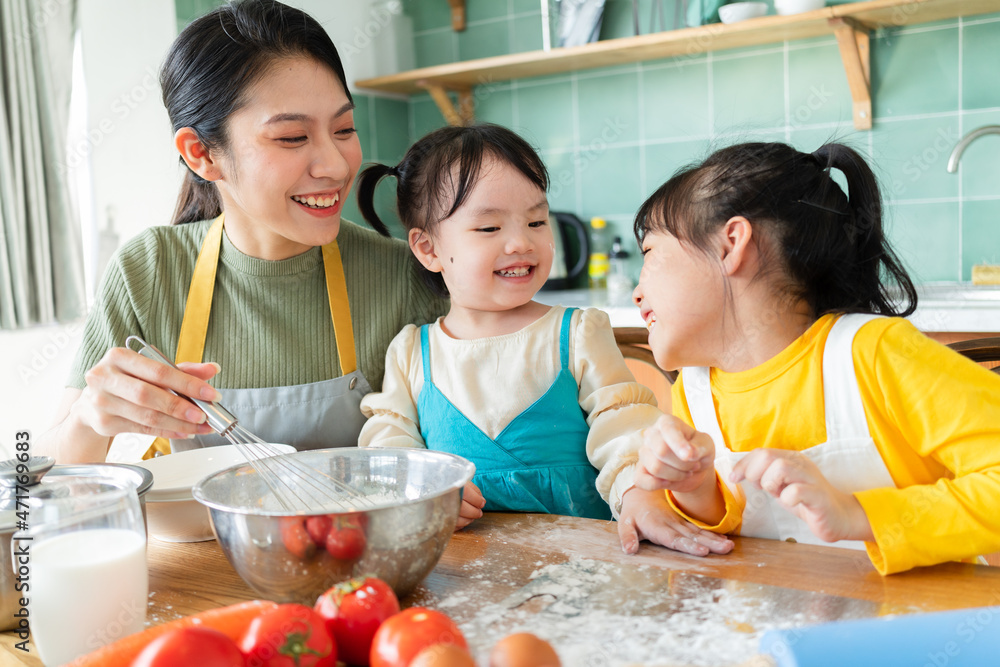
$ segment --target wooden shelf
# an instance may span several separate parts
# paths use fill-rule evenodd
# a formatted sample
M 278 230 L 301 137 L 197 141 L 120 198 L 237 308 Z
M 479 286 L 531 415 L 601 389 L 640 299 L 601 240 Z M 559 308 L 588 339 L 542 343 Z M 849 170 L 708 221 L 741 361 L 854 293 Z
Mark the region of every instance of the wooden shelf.
M 853 99 L 855 125 L 861 129 L 871 128 L 870 76 L 868 69 L 868 31 L 881 27 L 919 24 L 952 18 L 1000 11 L 1000 0 L 871 0 L 825 7 L 818 10 L 790 16 L 767 16 L 727 25 L 715 24 L 638 36 L 600 41 L 580 46 L 519 53 L 429 67 L 355 82 L 357 87 L 371 90 L 408 94 L 430 91 L 450 123 L 471 122 L 471 89 L 475 86 L 516 79 L 550 75 L 602 67 L 822 36 L 837 36 Z M 458 93 L 465 101 L 462 112 L 452 107 L 447 91 Z

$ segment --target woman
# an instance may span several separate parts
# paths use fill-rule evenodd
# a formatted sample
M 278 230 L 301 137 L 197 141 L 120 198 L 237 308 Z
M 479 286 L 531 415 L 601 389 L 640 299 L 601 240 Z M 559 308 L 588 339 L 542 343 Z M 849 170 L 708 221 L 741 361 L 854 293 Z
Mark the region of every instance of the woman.
M 321 25 L 302 11 L 268 0 L 246 0 L 224 6 L 191 23 L 175 40 L 160 74 L 163 99 L 175 132 L 175 145 L 188 169 L 172 227 L 152 227 L 124 246 L 109 265 L 53 429 L 42 436 L 37 446 L 63 463 L 104 460 L 113 437 L 124 432 L 157 435 L 156 449 L 163 453 L 223 442 L 205 422 L 205 414 L 171 392 L 215 401 L 222 397 L 207 381 L 224 390 L 223 404 L 250 429 L 268 441 L 289 443 L 301 449 L 355 444 L 364 419 L 359 408 L 361 397 L 381 385 L 387 344 L 406 323 L 427 323 L 446 311 L 446 303 L 423 286 L 405 244 L 341 220 L 341 211 L 363 157 L 353 121 L 353 103 L 338 53 Z M 176 360 L 181 371 L 145 358 L 122 345 L 134 333 Z

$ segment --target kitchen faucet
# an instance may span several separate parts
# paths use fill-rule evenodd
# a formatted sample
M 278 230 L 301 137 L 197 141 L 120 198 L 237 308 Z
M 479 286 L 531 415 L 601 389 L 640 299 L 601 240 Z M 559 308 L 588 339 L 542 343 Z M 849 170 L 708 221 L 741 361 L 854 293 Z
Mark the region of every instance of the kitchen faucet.
M 954 173 L 957 171 L 959 162 L 962 155 L 965 150 L 973 141 L 982 136 L 990 134 L 996 134 L 1000 135 L 1000 125 L 986 125 L 971 131 L 964 137 L 960 140 L 953 150 L 948 160 L 947 169 L 948 173 Z

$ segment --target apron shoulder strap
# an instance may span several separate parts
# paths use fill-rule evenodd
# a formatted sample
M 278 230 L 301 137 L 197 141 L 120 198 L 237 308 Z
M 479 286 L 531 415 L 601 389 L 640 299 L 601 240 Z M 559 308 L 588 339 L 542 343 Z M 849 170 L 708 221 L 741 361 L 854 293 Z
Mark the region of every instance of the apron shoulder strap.
M 832 327 L 826 341 L 823 354 L 823 383 L 827 440 L 861 438 L 871 438 L 862 401 L 853 361 L 853 341 L 861 326 L 882 316 L 870 314 L 847 314 L 840 317 Z
M 204 349 L 214 291 L 215 281 L 222 240 L 224 221 L 224 214 L 218 217 L 209 228 L 199 253 L 192 276 L 179 335 L 175 362 L 199 362 L 203 360 Z
M 578 309 L 575 308 L 566 308 L 561 321 L 560 336 L 560 359 L 561 369 L 565 370 L 569 368 L 569 357 L 570 337 L 571 323 L 574 311 Z
M 683 387 L 686 400 L 696 429 L 711 436 L 716 447 L 717 453 L 727 449 L 718 419 L 711 391 L 710 376 L 710 367 L 687 367 L 682 369 Z
M 322 246 L 322 252 L 329 304 L 334 330 L 341 372 L 345 376 L 357 370 L 357 362 L 352 320 L 342 260 L 337 241 Z
M 432 384 L 431 378 L 430 361 L 429 336 L 428 330 L 429 325 L 425 324 L 420 327 L 420 337 L 424 384 L 428 386 Z

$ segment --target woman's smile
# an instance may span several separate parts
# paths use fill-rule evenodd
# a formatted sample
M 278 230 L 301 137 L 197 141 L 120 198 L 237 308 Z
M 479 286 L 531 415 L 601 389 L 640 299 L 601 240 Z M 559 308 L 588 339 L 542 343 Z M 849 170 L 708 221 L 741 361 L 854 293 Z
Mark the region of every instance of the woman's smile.
M 327 217 L 337 213 L 341 210 L 340 199 L 340 191 L 332 193 L 318 193 L 306 195 L 292 195 L 291 199 L 295 202 L 310 215 L 317 217 Z

